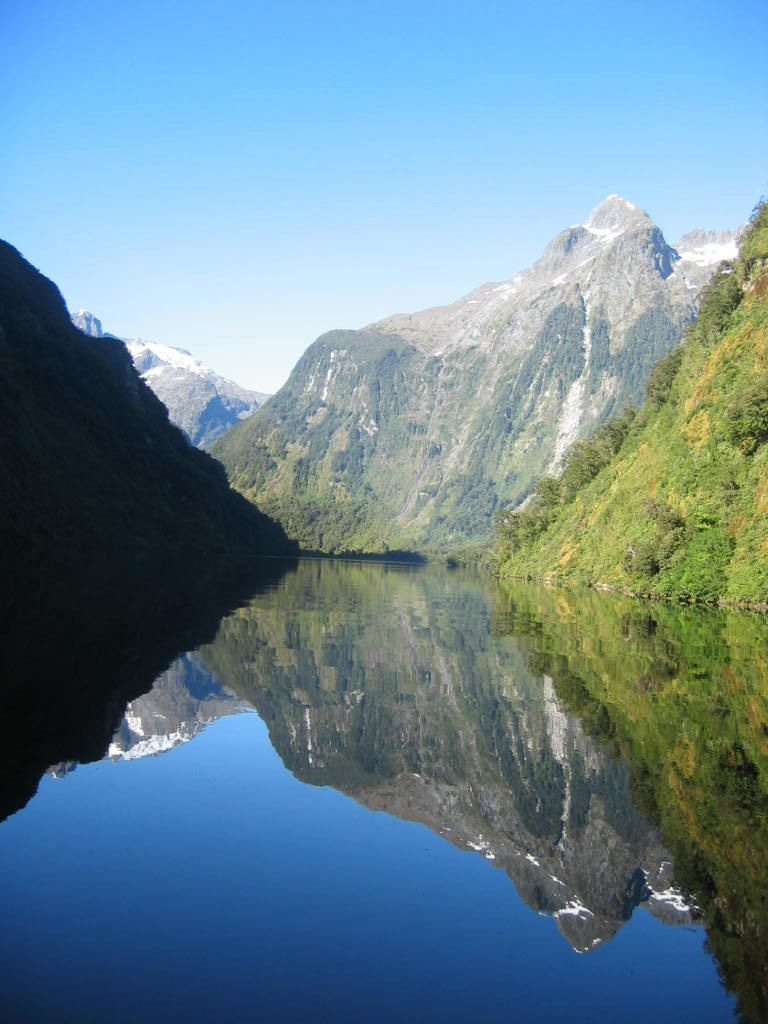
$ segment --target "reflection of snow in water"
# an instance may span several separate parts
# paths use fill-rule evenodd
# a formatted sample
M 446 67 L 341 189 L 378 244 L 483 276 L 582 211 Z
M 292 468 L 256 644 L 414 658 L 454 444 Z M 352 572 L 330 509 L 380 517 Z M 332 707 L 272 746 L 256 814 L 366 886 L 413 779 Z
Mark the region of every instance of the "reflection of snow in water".
M 487 860 L 495 860 L 496 858 L 495 854 L 493 853 L 489 842 L 480 835 L 477 841 L 467 840 L 467 845 L 474 850 L 478 852 L 482 852 Z
M 590 917 L 594 917 L 594 913 L 582 904 L 577 898 L 573 898 L 562 908 L 554 913 L 553 917 L 570 916 L 579 916 L 584 915 Z

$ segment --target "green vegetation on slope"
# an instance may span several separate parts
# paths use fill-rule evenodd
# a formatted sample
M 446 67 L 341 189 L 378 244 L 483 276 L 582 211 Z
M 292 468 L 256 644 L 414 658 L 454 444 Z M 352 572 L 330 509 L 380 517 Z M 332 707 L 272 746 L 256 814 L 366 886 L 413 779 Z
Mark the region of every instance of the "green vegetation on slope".
M 337 331 L 320 338 L 305 353 L 285 386 L 264 408 L 216 442 L 210 450 L 225 465 L 232 485 L 280 523 L 306 549 L 329 551 L 383 551 L 394 548 L 440 551 L 463 549 L 490 539 L 497 502 L 521 500 L 552 461 L 560 407 L 573 383 L 585 372 L 585 310 L 582 298 L 574 294 L 571 304 L 561 303 L 547 316 L 529 351 L 509 358 L 500 373 L 480 346 L 441 357 L 429 356 L 396 336 Z M 597 393 L 610 377 L 619 395 L 634 399 L 659 353 L 680 340 L 682 325 L 658 310 L 644 313 L 629 329 L 625 347 L 610 355 L 608 329 L 598 310 L 592 323 L 595 355 L 588 374 L 589 402 L 598 403 Z M 316 388 L 327 381 L 319 401 Z M 615 406 L 611 398 L 603 414 Z
M 648 381 L 645 403 L 636 415 L 630 410 L 597 432 L 591 440 L 574 446 L 561 477 L 538 481 L 536 499 L 524 508 L 503 511 L 498 517 L 497 561 L 500 574 L 607 584 L 649 595 L 710 601 L 719 599 L 755 603 L 768 600 L 768 251 L 768 204 L 760 204 L 742 241 L 740 258 L 732 264 L 723 264 L 703 294 L 698 319 L 689 330 L 684 347 L 669 354 L 656 365 Z
M 402 447 L 402 458 L 423 443 L 418 428 L 406 436 L 390 431 L 382 442 L 378 425 L 396 413 L 405 384 L 403 365 L 416 351 L 394 337 L 366 337 L 356 351 L 357 363 L 343 367 L 336 354 L 346 351 L 354 332 L 337 331 L 319 338 L 303 355 L 286 386 L 259 412 L 218 440 L 210 450 L 226 467 L 231 485 L 281 523 L 290 537 L 296 539 L 304 550 L 320 550 L 336 554 L 348 551 L 384 552 L 390 547 L 406 547 L 403 531 L 396 527 L 390 495 L 400 472 L 394 453 Z M 347 391 L 347 398 L 338 405 L 331 401 L 317 409 L 317 399 L 306 386 L 306 379 L 318 378 L 317 359 L 330 366 L 322 375 Z
M 211 450 L 223 463 L 233 486 L 280 522 L 305 549 L 378 552 L 396 548 L 465 556 L 472 547 L 492 542 L 494 513 L 500 505 L 513 505 L 526 498 L 536 480 L 559 464 L 565 446 L 576 437 L 585 437 L 627 402 L 638 402 L 653 363 L 682 339 L 683 326 L 695 312 L 695 292 L 687 288 L 683 264 L 645 214 L 615 196 L 597 211 L 599 224 L 612 224 L 617 233 L 609 244 L 588 227 L 567 230 L 555 239 L 535 267 L 502 286 L 485 286 L 449 307 L 396 317 L 357 331 L 333 331 L 317 339 L 301 357 L 285 386 L 256 414 L 218 440 Z

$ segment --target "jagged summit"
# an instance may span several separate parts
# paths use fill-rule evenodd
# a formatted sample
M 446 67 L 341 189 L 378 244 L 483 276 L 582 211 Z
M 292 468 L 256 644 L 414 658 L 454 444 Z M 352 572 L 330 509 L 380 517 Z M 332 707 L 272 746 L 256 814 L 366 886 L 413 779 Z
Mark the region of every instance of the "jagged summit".
M 441 355 L 457 347 L 503 344 L 517 349 L 532 324 L 540 323 L 549 293 L 557 302 L 563 289 L 579 292 L 588 304 L 603 306 L 622 332 L 627 330 L 635 316 L 635 305 L 666 290 L 662 283 L 672 276 L 678 254 L 666 241 L 662 232 L 644 210 L 622 197 L 610 196 L 593 210 L 585 223 L 566 228 L 555 237 L 532 268 L 520 271 L 508 281 L 485 284 L 449 306 L 431 308 L 415 313 L 390 317 L 364 328 L 365 332 L 396 332 L 424 350 Z M 715 267 L 707 268 L 703 277 L 697 263 L 685 263 L 673 284 L 674 302 L 686 308 L 686 318 L 694 314 L 695 306 L 693 293 L 697 292 Z
M 92 337 L 98 338 L 102 338 L 104 335 L 101 321 L 90 312 L 86 310 L 81 310 L 71 316 L 72 322 L 84 333 Z
M 625 199 L 611 195 L 594 209 L 585 223 L 567 229 L 556 236 L 534 268 L 538 275 L 547 274 L 555 285 L 565 283 L 567 275 L 581 287 L 588 285 L 593 275 L 593 269 L 599 261 L 624 261 L 628 258 L 634 261 L 639 271 L 645 263 L 646 270 L 666 277 L 670 275 L 675 253 L 665 240 L 661 231 L 644 210 Z
M 640 224 L 654 224 L 646 212 L 631 202 L 615 194 L 609 196 L 593 210 L 584 226 L 587 230 L 597 234 L 606 233 L 614 234 Z

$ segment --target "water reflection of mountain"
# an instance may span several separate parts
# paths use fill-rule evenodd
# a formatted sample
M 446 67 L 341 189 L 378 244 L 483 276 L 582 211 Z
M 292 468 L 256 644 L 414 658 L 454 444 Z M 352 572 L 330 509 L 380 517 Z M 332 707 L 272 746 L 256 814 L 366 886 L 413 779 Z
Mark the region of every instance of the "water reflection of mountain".
M 69 764 L 101 758 L 122 718 L 126 702 L 147 691 L 157 677 L 182 652 L 212 637 L 222 615 L 275 580 L 289 564 L 277 560 L 240 566 L 223 563 L 210 565 L 206 572 L 169 563 L 133 573 L 122 562 L 119 568 L 83 566 L 77 577 L 33 575 L 19 593 L 0 593 L 0 610 L 8 640 L 0 648 L 0 718 L 5 724 L 4 741 L 0 757 L 0 820 L 24 805 L 36 791 L 39 778 L 52 765 L 65 772 Z
M 108 747 L 107 756 L 113 760 L 130 760 L 164 753 L 191 740 L 208 725 L 220 718 L 246 710 L 243 701 L 222 686 L 195 653 L 181 656 L 155 681 L 151 690 L 128 703 L 122 719 Z
M 221 718 L 250 709 L 243 701 L 223 687 L 195 652 L 181 655 L 156 679 L 148 692 L 129 700 L 103 756 L 111 760 L 133 760 L 161 755 L 192 740 L 208 725 Z M 65 761 L 49 767 L 48 774 L 55 778 L 61 778 L 77 768 L 77 761 Z
M 517 645 L 491 635 L 489 593 L 478 581 L 439 573 L 317 561 L 301 563 L 277 588 L 222 621 L 215 642 L 200 652 L 221 681 L 257 708 L 285 765 L 304 782 L 338 788 L 368 807 L 424 823 L 462 850 L 473 851 L 507 872 L 523 899 L 536 911 L 554 917 L 561 932 L 576 949 L 586 951 L 611 937 L 641 904 L 670 923 L 689 922 L 692 913 L 673 883 L 671 859 L 657 831 L 631 801 L 626 763 L 608 757 L 602 745 L 585 734 L 577 718 L 564 712 L 551 679 L 532 675 Z

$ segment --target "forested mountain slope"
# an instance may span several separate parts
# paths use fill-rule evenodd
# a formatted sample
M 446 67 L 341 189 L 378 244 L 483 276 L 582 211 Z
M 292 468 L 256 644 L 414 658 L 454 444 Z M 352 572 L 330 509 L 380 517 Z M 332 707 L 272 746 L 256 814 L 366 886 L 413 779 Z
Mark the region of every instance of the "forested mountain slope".
M 761 203 L 743 237 L 739 258 L 723 264 L 703 294 L 698 318 L 687 334 L 685 345 L 657 365 L 650 376 L 645 404 L 637 415 L 629 413 L 597 433 L 594 439 L 574 448 L 562 476 L 539 482 L 537 499 L 526 508 L 501 514 L 498 552 L 500 573 L 598 582 L 647 594 L 704 600 L 724 599 L 752 603 L 768 601 L 768 207 Z
M 329 550 L 382 550 L 388 547 L 447 550 L 490 537 L 496 505 L 522 500 L 538 477 L 559 467 L 568 446 L 629 400 L 639 401 L 651 364 L 681 340 L 683 324 L 695 314 L 697 293 L 722 255 L 736 253 L 736 234 L 696 232 L 671 248 L 648 215 L 615 195 L 595 209 L 585 224 L 566 229 L 553 241 L 535 267 L 502 284 L 484 286 L 450 306 L 391 318 L 357 331 L 334 331 L 319 338 L 301 358 L 283 389 L 256 415 L 218 441 L 212 450 L 225 465 L 232 484 L 280 521 L 305 547 Z
M 275 553 L 290 548 L 282 529 L 229 489 L 222 467 L 208 456 L 190 446 L 180 431 L 169 423 L 166 409 L 138 376 L 123 345 L 116 340 L 87 338 L 72 324 L 58 289 L 28 264 L 12 246 L 0 242 L 0 494 L 0 553 L 5 584 L 11 566 L 58 562 L 74 564 L 93 559 L 143 559 L 182 554 L 190 560 L 228 551 Z

